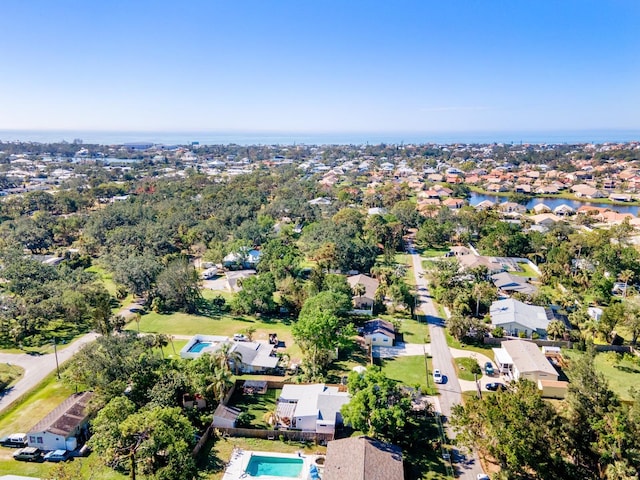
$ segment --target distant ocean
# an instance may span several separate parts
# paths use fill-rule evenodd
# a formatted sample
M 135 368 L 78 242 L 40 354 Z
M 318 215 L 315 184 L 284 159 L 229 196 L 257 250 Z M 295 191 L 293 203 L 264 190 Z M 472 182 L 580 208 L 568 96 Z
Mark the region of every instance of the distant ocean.
M 619 142 L 640 141 L 640 130 L 607 130 L 551 131 L 441 132 L 377 133 L 297 133 L 207 132 L 203 131 L 181 132 L 91 131 L 0 130 L 0 141 L 18 141 L 48 143 L 79 140 L 86 144 L 112 145 L 128 143 L 148 143 L 168 145 L 185 145 L 197 142 L 202 145 L 230 144 L 247 145 L 288 145 L 301 144 L 305 145 L 392 144 L 448 144 L 457 143 L 480 144 L 502 143 L 509 144 L 531 143 L 538 144 L 566 144 Z

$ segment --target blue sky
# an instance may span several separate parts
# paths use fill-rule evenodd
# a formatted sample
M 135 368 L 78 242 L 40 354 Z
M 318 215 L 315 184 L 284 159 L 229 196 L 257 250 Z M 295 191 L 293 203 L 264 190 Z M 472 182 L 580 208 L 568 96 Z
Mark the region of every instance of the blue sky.
M 0 58 L 3 66 L 0 81 L 0 129 L 220 131 L 317 132 L 429 132 L 533 130 L 640 129 L 640 2 L 636 0 L 521 0 L 309 1 L 243 0 L 167 1 L 4 0 L 0 8 Z

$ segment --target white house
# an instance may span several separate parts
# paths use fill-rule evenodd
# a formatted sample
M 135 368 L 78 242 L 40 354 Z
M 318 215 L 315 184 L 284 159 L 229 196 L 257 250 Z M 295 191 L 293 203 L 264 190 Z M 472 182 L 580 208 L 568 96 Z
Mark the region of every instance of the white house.
M 501 348 L 493 348 L 495 361 L 500 372 L 511 376 L 514 380 L 525 379 L 538 383 L 539 380 L 552 381 L 557 381 L 559 376 L 558 373 L 550 362 L 541 351 L 535 343 L 522 340 L 510 340 L 502 342 Z
M 336 426 L 342 424 L 343 420 L 340 411 L 343 405 L 350 401 L 350 395 L 346 392 L 339 391 L 338 386 L 327 386 L 323 384 L 315 384 L 301 385 L 285 384 L 278 400 L 276 412 L 279 425 L 286 428 L 319 433 L 334 433 Z
M 502 327 L 507 335 L 514 336 L 518 336 L 522 331 L 528 338 L 534 332 L 538 333 L 541 337 L 546 337 L 546 331 L 550 321 L 547 311 L 543 307 L 526 304 L 512 298 L 495 301 L 491 304 L 490 311 L 491 323 L 494 328 L 498 327 Z
M 395 329 L 392 323 L 381 319 L 376 319 L 365 322 L 365 323 L 362 329 L 362 337 L 364 338 L 367 345 L 378 346 L 393 346 L 395 338 Z
M 228 343 L 232 345 L 230 352 L 240 354 L 241 360 L 237 366 L 231 362 L 233 368 L 244 373 L 263 373 L 268 371 L 277 367 L 279 360 L 274 350 L 274 345 L 268 343 L 258 342 L 231 341 L 228 337 L 222 336 L 202 335 L 198 334 L 191 338 L 187 344 L 181 349 L 180 354 L 181 358 L 188 359 L 193 359 L 197 358 L 203 354 L 213 354 L 220 349 L 223 344 Z
M 94 392 L 82 392 L 70 396 L 31 429 L 28 433 L 28 446 L 38 448 L 42 450 L 75 450 L 78 445 L 78 438 L 88 435 L 86 428 L 89 416 L 87 406 Z

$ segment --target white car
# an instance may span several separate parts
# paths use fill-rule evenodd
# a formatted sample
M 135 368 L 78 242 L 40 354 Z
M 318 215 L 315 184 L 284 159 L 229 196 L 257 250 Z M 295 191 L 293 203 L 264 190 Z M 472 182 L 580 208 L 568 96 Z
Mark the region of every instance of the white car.
M 441 370 L 435 369 L 433 372 L 433 378 L 435 383 L 438 384 L 444 383 L 443 382 L 443 377 L 440 371 Z
M 490 479 L 489 475 L 485 474 L 477 474 L 477 480 L 490 480 Z

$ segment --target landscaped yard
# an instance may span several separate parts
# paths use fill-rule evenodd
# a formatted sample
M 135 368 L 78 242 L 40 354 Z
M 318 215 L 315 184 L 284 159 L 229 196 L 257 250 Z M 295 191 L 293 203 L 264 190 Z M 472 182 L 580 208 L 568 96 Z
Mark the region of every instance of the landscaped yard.
M 243 412 L 248 412 L 251 425 L 251 428 L 266 429 L 271 428 L 264 419 L 265 413 L 275 411 L 277 400 L 281 394 L 281 389 L 268 389 L 265 394 L 244 394 L 242 388 L 237 388 L 231 398 L 229 405 L 238 408 Z
M 387 359 L 376 359 L 376 363 L 381 365 L 383 371 L 388 378 L 398 381 L 406 385 L 411 386 L 419 385 L 425 391 L 435 394 L 436 392 L 432 379 L 428 379 L 430 389 L 427 386 L 427 372 L 425 366 L 425 357 L 421 356 L 403 356 Z M 428 363 L 429 376 L 433 370 L 430 357 Z
M 596 354 L 595 361 L 596 368 L 605 376 L 609 383 L 610 388 L 623 400 L 632 400 L 628 392 L 630 387 L 640 385 L 640 357 L 634 357 L 630 354 L 625 355 L 617 354 L 614 352 L 605 352 Z M 569 359 L 576 358 L 585 353 L 574 350 L 563 350 L 563 354 Z M 570 380 L 571 376 L 570 368 L 565 370 Z
M 463 380 L 471 381 L 475 381 L 475 377 L 472 371 L 473 366 L 479 364 L 475 359 L 467 357 L 460 357 L 454 359 L 456 370 L 459 378 Z M 478 373 L 479 377 L 481 377 L 483 373 Z
M 271 319 L 264 318 L 260 319 L 248 316 L 221 315 L 214 317 L 187 314 L 179 312 L 167 315 L 154 312 L 150 312 L 143 315 L 140 322 L 140 331 L 147 333 L 163 333 L 169 335 L 193 335 L 197 334 L 231 336 L 242 331 L 248 327 L 254 327 L 256 330 L 253 339 L 268 341 L 270 333 L 276 333 L 280 341 L 284 341 L 289 355 L 293 358 L 301 358 L 300 349 L 294 344 L 289 320 Z M 136 322 L 130 322 L 126 328 L 135 331 L 138 327 Z
M 533 270 L 529 264 L 525 263 L 518 263 L 518 266 L 523 270 L 521 271 L 511 271 L 510 273 L 517 276 L 521 276 L 535 279 L 538 278 L 538 273 Z

